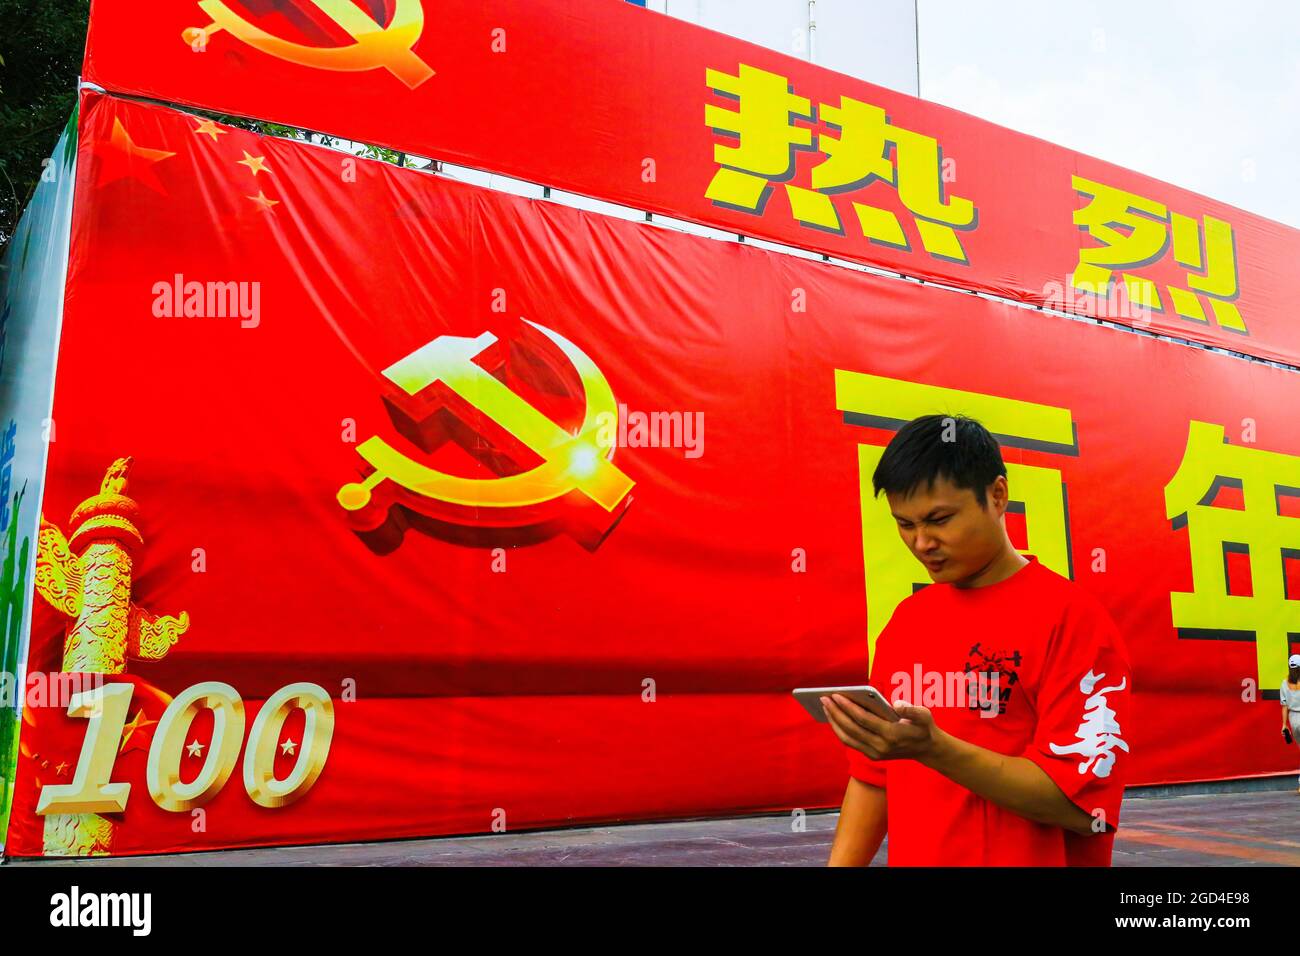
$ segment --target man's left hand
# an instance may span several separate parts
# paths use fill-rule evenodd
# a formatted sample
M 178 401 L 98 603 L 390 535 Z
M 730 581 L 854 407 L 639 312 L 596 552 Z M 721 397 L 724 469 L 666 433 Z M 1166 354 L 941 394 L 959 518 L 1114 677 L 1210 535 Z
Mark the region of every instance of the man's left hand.
M 893 722 L 878 717 L 839 693 L 820 698 L 833 729 L 841 742 L 874 760 L 911 758 L 923 761 L 933 756 L 941 744 L 943 732 L 935 723 L 931 710 L 901 702 L 893 706 L 901 721 Z

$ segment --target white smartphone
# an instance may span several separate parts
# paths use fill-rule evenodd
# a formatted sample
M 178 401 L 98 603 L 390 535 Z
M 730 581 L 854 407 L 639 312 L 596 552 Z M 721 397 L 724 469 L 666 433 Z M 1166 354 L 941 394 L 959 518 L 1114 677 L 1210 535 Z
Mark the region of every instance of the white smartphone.
M 869 685 L 797 688 L 791 693 L 818 722 L 830 722 L 819 699 L 837 693 L 847 698 L 882 719 L 896 723 L 900 718 L 885 698 L 874 688 Z

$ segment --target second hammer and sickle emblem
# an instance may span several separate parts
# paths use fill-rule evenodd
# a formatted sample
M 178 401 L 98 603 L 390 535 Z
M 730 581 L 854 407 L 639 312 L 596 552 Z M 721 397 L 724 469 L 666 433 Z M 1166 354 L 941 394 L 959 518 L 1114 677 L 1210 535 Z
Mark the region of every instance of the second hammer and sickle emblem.
M 377 436 L 363 441 L 356 450 L 373 471 L 360 482 L 345 484 L 336 495 L 356 531 L 367 532 L 384 524 L 394 503 L 440 521 L 476 528 L 516 528 L 569 518 L 603 536 L 625 511 L 634 482 L 612 463 L 618 410 L 610 385 L 592 360 L 560 334 L 524 319 L 526 326 L 545 337 L 562 355 L 579 382 L 585 409 L 576 432 L 563 428 L 485 367 L 505 364 L 510 348 L 489 331 L 474 337 L 442 335 L 382 371 L 394 388 L 387 404 L 397 430 L 430 453 L 449 438 L 473 432 L 484 457 L 516 464 L 512 473 L 492 478 L 469 478 L 448 474 L 415 462 Z M 540 463 L 518 471 L 517 463 L 524 458 Z
M 355 42 L 346 46 L 328 47 L 309 46 L 282 39 L 245 20 L 221 0 L 200 0 L 199 6 L 213 21 L 206 27 L 192 27 L 182 32 L 182 39 L 190 46 L 205 45 L 211 35 L 224 30 L 243 42 L 267 54 L 302 66 L 333 71 L 356 72 L 385 68 L 413 90 L 435 73 L 412 49 L 420 37 L 424 26 L 424 13 L 420 0 L 397 0 L 391 20 L 386 26 L 376 22 L 349 0 L 308 0 L 315 7 Z

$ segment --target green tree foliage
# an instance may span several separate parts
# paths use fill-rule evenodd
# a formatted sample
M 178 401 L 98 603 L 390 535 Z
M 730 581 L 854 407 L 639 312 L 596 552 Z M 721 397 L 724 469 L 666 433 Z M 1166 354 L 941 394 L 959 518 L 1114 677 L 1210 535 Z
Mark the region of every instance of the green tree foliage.
M 4 244 L 12 233 L 22 209 L 41 176 L 43 160 L 49 157 L 76 103 L 77 80 L 81 70 L 90 0 L 0 0 L 0 245 Z

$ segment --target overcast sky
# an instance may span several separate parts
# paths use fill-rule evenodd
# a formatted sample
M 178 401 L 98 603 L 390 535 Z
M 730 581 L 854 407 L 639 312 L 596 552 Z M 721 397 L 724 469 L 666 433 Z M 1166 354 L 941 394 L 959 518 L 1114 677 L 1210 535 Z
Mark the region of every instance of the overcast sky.
M 1260 0 L 1152 2 L 1145 0 L 1101 0 L 1061 2 L 1018 0 L 917 0 L 921 96 L 1150 175 L 1300 228 L 1300 194 L 1294 170 L 1300 159 L 1300 4 Z

